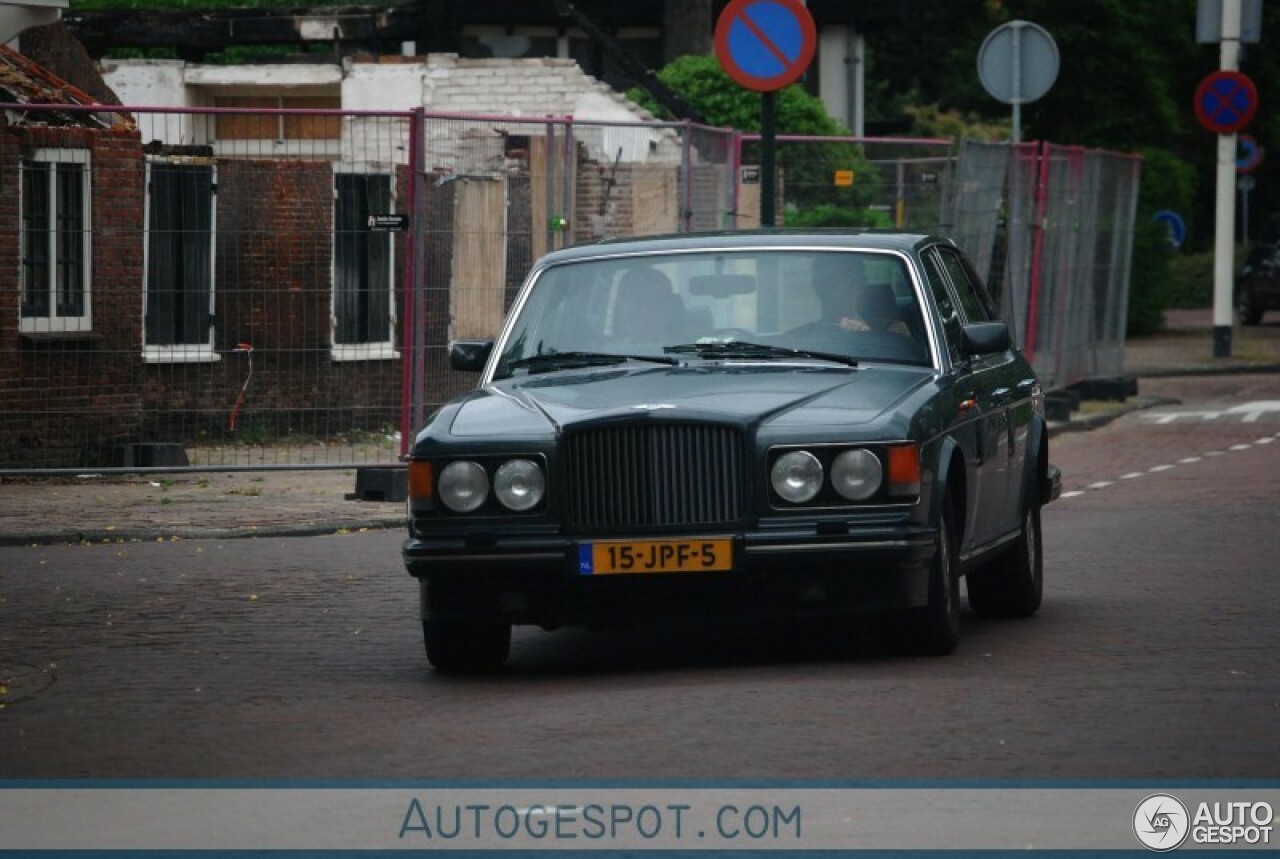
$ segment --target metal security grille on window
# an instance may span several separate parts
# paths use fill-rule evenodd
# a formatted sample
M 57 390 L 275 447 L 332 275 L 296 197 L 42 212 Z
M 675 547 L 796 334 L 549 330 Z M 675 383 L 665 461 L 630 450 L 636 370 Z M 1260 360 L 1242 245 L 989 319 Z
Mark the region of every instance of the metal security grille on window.
M 730 428 L 714 426 L 668 425 L 641 427 L 618 427 L 581 433 L 566 438 L 564 460 L 567 483 L 567 518 L 571 528 L 639 528 L 690 525 L 712 526 L 733 523 L 743 515 L 743 441 L 740 433 Z

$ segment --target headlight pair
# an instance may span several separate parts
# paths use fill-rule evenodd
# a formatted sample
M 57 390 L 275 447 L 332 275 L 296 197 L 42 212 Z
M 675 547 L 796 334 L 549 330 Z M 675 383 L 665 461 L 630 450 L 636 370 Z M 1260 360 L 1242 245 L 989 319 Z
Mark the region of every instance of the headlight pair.
M 823 457 L 813 450 L 799 449 L 788 451 L 776 457 L 770 470 L 770 484 L 775 494 L 784 501 L 793 504 L 807 504 L 819 498 L 828 487 L 835 496 L 832 501 L 862 502 L 871 499 L 885 487 L 887 494 L 900 498 L 918 495 L 920 483 L 919 449 L 914 443 L 889 446 L 883 451 L 884 459 L 868 448 L 850 448 L 836 451 L 822 450 Z
M 434 493 L 448 510 L 458 513 L 471 513 L 481 508 L 492 494 L 503 507 L 513 512 L 526 512 L 538 506 L 546 495 L 546 476 L 538 463 L 526 459 L 509 459 L 499 464 L 491 473 L 482 463 L 468 460 L 452 461 L 441 469 Z

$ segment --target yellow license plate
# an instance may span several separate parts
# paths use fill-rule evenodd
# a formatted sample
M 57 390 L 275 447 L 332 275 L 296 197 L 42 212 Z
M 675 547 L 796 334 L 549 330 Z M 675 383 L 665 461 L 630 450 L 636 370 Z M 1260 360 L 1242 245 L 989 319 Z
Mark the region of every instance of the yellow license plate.
M 687 540 L 670 540 L 605 541 L 581 544 L 579 554 L 579 573 L 586 575 L 704 572 L 725 571 L 732 569 L 732 541 L 728 537 Z

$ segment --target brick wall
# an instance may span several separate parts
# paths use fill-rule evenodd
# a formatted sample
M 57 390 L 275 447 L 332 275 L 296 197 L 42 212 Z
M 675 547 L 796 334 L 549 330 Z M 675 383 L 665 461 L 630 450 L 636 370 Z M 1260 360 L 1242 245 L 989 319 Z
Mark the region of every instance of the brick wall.
M 143 190 L 140 147 L 136 132 L 126 129 L 108 131 L 79 128 L 0 128 L 0 400 L 6 404 L 0 422 L 0 465 L 98 465 L 115 445 L 135 434 L 140 423 L 139 362 L 134 344 L 140 342 L 141 219 Z M 92 331 L 58 337 L 23 334 L 19 331 L 21 261 L 19 164 L 24 152 L 36 148 L 89 150 L 91 162 L 91 285 Z

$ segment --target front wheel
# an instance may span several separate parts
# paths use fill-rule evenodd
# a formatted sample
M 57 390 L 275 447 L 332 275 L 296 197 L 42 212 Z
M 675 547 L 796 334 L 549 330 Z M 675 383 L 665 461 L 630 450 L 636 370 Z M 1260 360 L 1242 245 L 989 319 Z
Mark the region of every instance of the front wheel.
M 1031 501 L 1024 512 L 1021 530 L 1014 546 L 983 568 L 974 571 L 969 575 L 967 584 L 969 603 L 976 614 L 989 617 L 1020 618 L 1033 616 L 1041 605 L 1043 590 L 1043 554 L 1041 540 L 1040 504 Z
M 503 622 L 472 622 L 423 620 L 423 628 L 425 648 L 429 662 L 438 670 L 449 673 L 479 673 L 495 671 L 505 663 L 509 653 L 511 634 L 511 624 Z
M 910 637 L 906 644 L 911 651 L 923 655 L 947 655 L 958 646 L 960 631 L 959 578 L 955 563 L 954 516 L 952 504 L 948 500 L 944 505 L 940 519 L 938 545 L 930 568 L 928 605 L 909 610 L 907 632 Z

